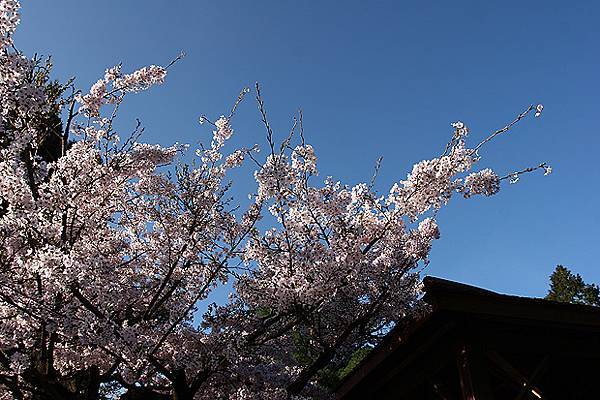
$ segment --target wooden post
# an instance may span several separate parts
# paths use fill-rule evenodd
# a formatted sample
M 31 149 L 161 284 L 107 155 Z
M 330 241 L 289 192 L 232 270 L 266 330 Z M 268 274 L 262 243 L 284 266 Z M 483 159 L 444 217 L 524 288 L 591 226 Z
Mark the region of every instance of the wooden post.
M 493 394 L 489 382 L 488 370 L 480 350 L 476 347 L 468 346 L 463 344 L 458 348 L 457 359 L 457 363 L 463 400 L 493 400 Z

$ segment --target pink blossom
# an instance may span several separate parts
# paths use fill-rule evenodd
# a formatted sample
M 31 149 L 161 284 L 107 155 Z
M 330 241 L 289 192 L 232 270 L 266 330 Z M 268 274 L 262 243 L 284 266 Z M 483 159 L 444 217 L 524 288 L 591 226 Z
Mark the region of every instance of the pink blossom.
M 234 134 L 231 117 L 217 118 L 210 145 L 201 145 L 185 164 L 187 145 L 165 147 L 141 142 L 137 131 L 121 138 L 112 115 L 127 95 L 164 82 L 166 69 L 154 65 L 123 75 L 120 65 L 106 70 L 88 93 L 77 96 L 82 112 L 73 116 L 70 143 L 59 158 L 49 162 L 39 156 L 44 130 L 39 127 L 50 107 L 42 85 L 28 78 L 35 63 L 10 49 L 11 38 L 18 21 L 18 1 L 0 0 L 0 111 L 2 143 L 0 152 L 0 348 L 3 352 L 3 382 L 15 383 L 0 385 L 0 398 L 33 398 L 33 390 L 48 398 L 69 390 L 74 396 L 101 395 L 89 377 L 102 376 L 106 398 L 116 399 L 140 389 L 157 397 L 299 400 L 327 398 L 328 394 L 312 371 L 347 361 L 354 350 L 407 316 L 423 312 L 420 271 L 441 232 L 433 216 L 459 192 L 466 197 L 497 194 L 501 180 L 491 169 L 471 172 L 480 159 L 476 151 L 496 134 L 470 149 L 466 143 L 468 129 L 463 122 L 454 122 L 449 144 L 440 156 L 416 163 L 405 178 L 397 180 L 383 197 L 371 184 L 346 185 L 330 177 L 319 179 L 316 150 L 303 139 L 276 147 L 270 136 L 270 153 L 261 160 L 256 147 L 225 151 L 225 144 Z M 254 162 L 256 187 L 250 192 L 251 201 L 231 197 L 232 170 L 248 160 Z M 37 354 L 51 355 L 51 369 L 40 369 Z M 227 300 L 215 305 L 216 292 L 233 288 Z M 537 169 L 552 170 L 545 164 L 512 174 L 512 178 Z M 292 355 L 306 352 L 304 363 Z
M 487 168 L 478 172 L 470 174 L 465 178 L 463 186 L 461 189 L 465 198 L 475 195 L 482 194 L 486 196 L 490 196 L 496 194 L 500 189 L 500 180 L 497 174 L 489 168 Z

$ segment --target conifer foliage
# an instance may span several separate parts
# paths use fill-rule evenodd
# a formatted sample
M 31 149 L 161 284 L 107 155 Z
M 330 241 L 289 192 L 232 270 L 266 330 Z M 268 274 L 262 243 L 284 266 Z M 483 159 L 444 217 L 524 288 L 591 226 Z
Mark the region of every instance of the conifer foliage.
M 574 274 L 567 268 L 561 265 L 557 265 L 550 277 L 550 287 L 546 299 L 551 300 L 570 303 L 600 306 L 600 288 L 595 284 L 591 284 L 585 283 L 582 277 L 578 274 Z

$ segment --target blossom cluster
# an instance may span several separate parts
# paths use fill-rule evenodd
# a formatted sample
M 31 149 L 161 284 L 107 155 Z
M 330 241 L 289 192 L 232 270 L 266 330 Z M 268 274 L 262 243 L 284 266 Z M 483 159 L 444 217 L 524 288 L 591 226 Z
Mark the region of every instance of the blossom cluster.
M 88 93 L 84 95 L 78 94 L 77 99 L 81 106 L 81 110 L 91 117 L 98 117 L 102 106 L 108 103 L 113 103 L 119 100 L 120 96 L 128 92 L 138 92 L 163 83 L 167 72 L 165 68 L 154 65 L 142 68 L 130 74 L 122 74 L 120 65 L 119 65 L 106 70 L 104 78 L 99 80 L 93 84 Z
M 65 99 L 69 121 L 57 158 L 45 159 L 40 155 L 46 148 L 44 125 L 53 106 L 42 81 L 31 79 L 36 63 L 8 47 L 18 20 L 18 1 L 0 0 L 0 189 L 0 398 L 51 398 L 58 392 L 77 398 L 147 398 L 304 400 L 329 397 L 315 371 L 344 367 L 355 350 L 373 344 L 381 334 L 403 318 L 423 311 L 420 271 L 441 231 L 434 216 L 457 193 L 467 197 L 497 194 L 502 180 L 491 168 L 471 173 L 479 161 L 478 149 L 497 134 L 493 134 L 472 149 L 466 144 L 468 129 L 463 122 L 454 122 L 451 139 L 441 156 L 416 163 L 405 179 L 396 181 L 385 195 L 378 194 L 373 183 L 346 185 L 330 177 L 319 178 L 316 150 L 302 138 L 296 146 L 291 135 L 277 150 L 272 141 L 267 156 L 259 160 L 257 146 L 227 150 L 234 133 L 232 115 L 216 119 L 210 143 L 198 146 L 187 165 L 180 156 L 189 147 L 177 144 L 167 147 L 139 142 L 141 127 L 122 139 L 113 122 L 120 103 L 130 94 L 164 82 L 167 68 L 151 66 L 123 75 L 120 65 L 106 70 L 88 93 Z M 256 188 L 246 201 L 230 198 L 230 171 L 249 160 L 256 163 Z M 215 305 L 215 291 L 234 287 L 227 301 Z M 545 164 L 510 175 L 514 176 L 542 168 L 547 175 L 552 170 Z M 81 113 L 71 110 L 79 102 Z
M 19 13 L 20 3 L 16 0 L 7 0 L 0 3 L 0 48 L 4 49 L 8 47 L 12 44 L 12 34 L 14 33 L 19 22 Z
M 468 198 L 474 195 L 482 194 L 486 196 L 490 196 L 496 194 L 500 189 L 500 179 L 494 171 L 488 168 L 486 168 L 478 172 L 470 174 L 465 178 L 462 190 L 464 197 Z

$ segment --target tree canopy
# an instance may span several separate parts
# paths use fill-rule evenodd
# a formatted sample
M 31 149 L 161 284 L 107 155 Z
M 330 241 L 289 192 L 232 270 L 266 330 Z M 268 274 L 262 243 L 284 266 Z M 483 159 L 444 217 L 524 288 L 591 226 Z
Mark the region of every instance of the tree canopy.
M 587 284 L 579 274 L 574 274 L 567 268 L 561 265 L 557 265 L 550 277 L 550 287 L 548 293 L 545 298 L 549 300 L 579 304 L 600 306 L 600 288 L 595 284 Z
M 140 122 L 129 132 L 118 131 L 115 122 L 121 105 L 130 95 L 164 83 L 170 66 L 152 65 L 127 74 L 121 65 L 111 67 L 86 93 L 49 81 L 48 67 L 16 50 L 11 39 L 19 21 L 19 3 L 14 0 L 0 0 L 0 317 L 0 399 L 238 399 L 280 399 L 327 398 L 330 382 L 341 377 L 398 321 L 423 311 L 420 272 L 440 231 L 435 216 L 453 197 L 494 196 L 505 181 L 515 182 L 526 172 L 552 170 L 546 163 L 502 175 L 489 168 L 477 170 L 482 154 L 492 141 L 530 115 L 540 116 L 542 105 L 531 105 L 505 126 L 480 138 L 473 147 L 467 144 L 468 127 L 461 121 L 455 122 L 439 156 L 418 163 L 382 195 L 375 190 L 375 181 L 348 186 L 330 177 L 318 178 L 316 150 L 306 141 L 301 112 L 294 119 L 291 130 L 279 140 L 271 128 L 260 87 L 242 90 L 231 109 L 218 118 L 201 117 L 213 132 L 211 141 L 194 147 L 177 144 L 167 147 L 142 143 Z M 255 145 L 229 150 L 236 110 L 252 92 L 266 133 L 266 152 Z M 257 188 L 246 198 L 231 198 L 230 171 L 235 168 L 253 168 Z M 227 300 L 216 304 L 214 289 L 230 283 L 234 289 Z M 194 161 L 184 164 L 182 154 L 190 154 Z M 199 305 L 207 305 L 208 310 L 199 316 Z

